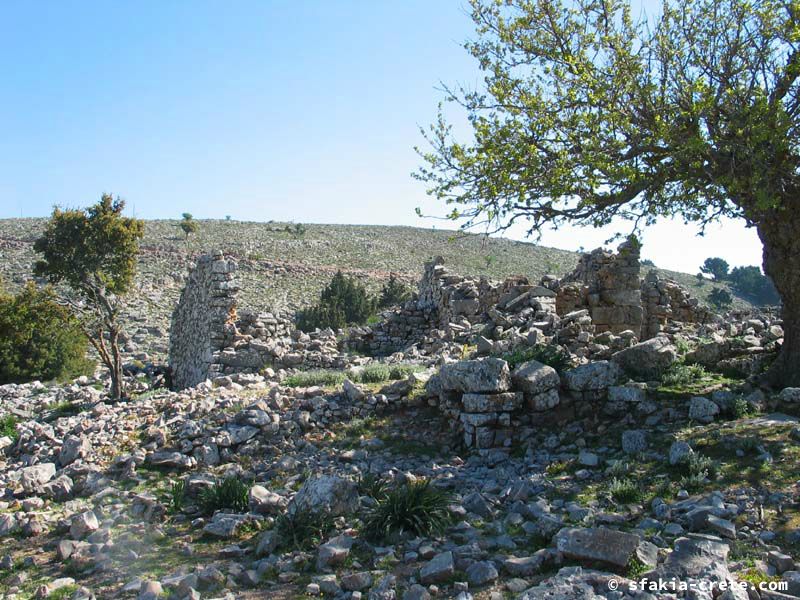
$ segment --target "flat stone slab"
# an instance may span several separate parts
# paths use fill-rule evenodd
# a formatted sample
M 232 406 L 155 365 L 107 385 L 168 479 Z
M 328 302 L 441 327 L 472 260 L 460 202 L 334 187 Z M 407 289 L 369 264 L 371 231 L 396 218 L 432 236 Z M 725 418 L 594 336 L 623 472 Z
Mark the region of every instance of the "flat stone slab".
M 601 528 L 564 528 L 556 534 L 556 548 L 567 557 L 583 561 L 599 562 L 621 568 L 625 568 L 634 556 L 646 564 L 652 565 L 656 563 L 657 548 L 648 542 L 644 541 L 637 535 L 600 527 Z

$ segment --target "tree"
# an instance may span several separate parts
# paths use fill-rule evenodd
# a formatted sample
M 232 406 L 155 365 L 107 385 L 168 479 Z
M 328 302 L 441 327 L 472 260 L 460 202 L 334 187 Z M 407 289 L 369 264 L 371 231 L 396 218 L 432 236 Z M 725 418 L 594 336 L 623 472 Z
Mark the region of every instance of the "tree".
M 199 229 L 199 224 L 193 219 L 193 215 L 190 213 L 182 213 L 182 219 L 179 223 L 179 226 L 185 234 L 187 241 L 190 234 L 196 233 Z
M 733 300 L 729 292 L 722 288 L 715 287 L 709 295 L 709 302 L 716 308 L 721 310 L 730 307 L 732 304 Z
M 57 303 L 55 293 L 48 287 L 38 289 L 33 282 L 29 282 L 17 295 L 8 295 L 0 291 L 0 385 L 8 383 L 19 383 L 40 379 L 44 380 L 69 378 L 91 371 L 91 362 L 86 359 L 87 341 L 77 321 L 69 309 Z
M 744 267 L 737 267 L 732 270 L 729 277 L 731 284 L 738 293 L 747 297 L 756 304 L 767 305 L 773 305 L 778 304 L 780 300 L 773 284 L 768 277 L 762 274 L 761 270 L 756 266 L 746 266 Z
M 729 265 L 724 259 L 716 257 L 712 257 L 706 259 L 700 269 L 702 273 L 712 276 L 715 281 L 720 281 L 725 279 L 728 273 Z
M 408 286 L 400 281 L 401 280 L 392 272 L 388 281 L 382 287 L 378 303 L 378 307 L 386 308 L 391 306 L 405 304 L 411 297 L 411 292 Z
M 144 234 L 144 221 L 122 216 L 124 202 L 118 198 L 114 200 L 110 194 L 104 194 L 98 203 L 84 210 L 54 210 L 42 236 L 34 243 L 34 249 L 43 256 L 35 264 L 34 270 L 37 275 L 44 276 L 53 284 L 65 283 L 70 289 L 61 296 L 74 310 L 87 337 L 110 372 L 112 399 L 122 398 L 122 361 L 119 345 L 121 329 L 119 318 L 123 295 L 132 287 L 140 241 Z
M 375 312 L 376 302 L 369 294 L 364 286 L 351 277 L 346 277 L 341 271 L 337 271 L 327 286 L 322 290 L 318 304 L 298 312 L 297 319 L 298 328 L 304 331 L 327 327 L 334 329 L 341 328 L 348 324 L 363 324 Z
M 486 76 L 481 89 L 447 88 L 448 99 L 461 104 L 469 119 L 474 139 L 466 143 L 455 141 L 443 112 L 425 136 L 431 145 L 416 176 L 429 184 L 429 192 L 452 206 L 449 216 L 467 227 L 482 225 L 499 232 L 519 220 L 527 220 L 532 233 L 547 225 L 604 226 L 625 218 L 637 229 L 663 217 L 680 216 L 702 228 L 721 217 L 741 218 L 756 229 L 763 244 L 763 265 L 782 297 L 785 341 L 768 377 L 776 385 L 800 385 L 800 200 L 800 9 L 797 4 L 776 0 L 665 0 L 661 14 L 649 19 L 633 20 L 630 7 L 623 0 L 470 0 L 478 38 L 465 44 Z

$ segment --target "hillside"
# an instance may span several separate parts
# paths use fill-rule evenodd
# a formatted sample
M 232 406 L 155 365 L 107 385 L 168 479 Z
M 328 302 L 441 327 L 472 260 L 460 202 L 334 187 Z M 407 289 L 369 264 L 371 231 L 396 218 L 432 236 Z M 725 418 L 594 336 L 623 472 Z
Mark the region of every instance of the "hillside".
M 416 282 L 422 271 L 423 262 L 432 256 L 443 255 L 449 269 L 456 273 L 500 279 L 510 275 L 525 275 L 535 281 L 548 272 L 561 277 L 575 267 L 578 259 L 577 253 L 501 238 L 485 238 L 479 235 L 401 226 L 307 224 L 305 234 L 298 237 L 286 231 L 287 224 L 212 220 L 200 220 L 200 230 L 187 241 L 174 220 L 151 220 L 146 222 L 146 231 L 138 274 L 138 295 L 133 299 L 132 316 L 135 320 L 166 327 L 170 311 L 176 300 L 191 257 L 217 248 L 239 260 L 242 306 L 254 310 L 293 311 L 312 302 L 332 274 L 339 269 L 362 278 L 370 288 L 377 289 L 392 271 L 411 283 Z M 44 219 L 0 219 L 0 274 L 8 287 L 16 288 L 29 278 L 35 255 L 31 246 L 43 227 Z M 667 276 L 675 279 L 703 301 L 714 287 L 710 282 L 699 286 L 694 275 L 662 271 Z M 736 298 L 737 306 L 750 306 L 743 298 Z

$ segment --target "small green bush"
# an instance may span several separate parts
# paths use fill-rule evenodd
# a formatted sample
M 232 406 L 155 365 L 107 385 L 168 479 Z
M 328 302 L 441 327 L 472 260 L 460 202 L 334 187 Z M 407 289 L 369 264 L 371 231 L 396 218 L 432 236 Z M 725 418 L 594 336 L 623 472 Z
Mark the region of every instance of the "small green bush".
M 89 373 L 93 369 L 92 362 L 86 359 L 87 339 L 75 318 L 68 309 L 57 303 L 54 292 L 48 287 L 40 289 L 29 282 L 18 295 L 12 296 L 0 295 L 0 385 L 8 383 L 22 383 L 38 379 L 45 380 L 62 380 Z
M 572 367 L 572 360 L 569 354 L 557 346 L 546 344 L 539 344 L 529 347 L 524 347 L 502 354 L 501 358 L 507 362 L 511 370 L 526 362 L 533 360 L 549 366 L 553 368 L 560 373 Z
M 319 369 L 317 370 L 302 371 L 288 376 L 282 381 L 283 386 L 292 387 L 332 386 L 343 384 L 346 375 L 343 372 L 330 370 Z
M 358 377 L 358 381 L 362 383 L 381 383 L 390 380 L 390 368 L 386 365 L 378 363 L 373 363 L 365 367 Z
M 281 550 L 307 550 L 318 547 L 325 539 L 334 526 L 332 518 L 327 513 L 313 513 L 309 511 L 294 511 L 296 512 L 282 514 L 275 522 L 275 531 Z
M 676 387 L 690 385 L 699 381 L 706 377 L 707 373 L 704 367 L 700 365 L 689 365 L 677 362 L 672 364 L 661 378 L 662 385 L 666 387 Z
M 387 493 L 387 483 L 379 476 L 373 473 L 364 473 L 356 482 L 359 494 L 362 496 L 368 496 L 377 500 L 384 498 Z
M 167 500 L 169 511 L 173 513 L 178 513 L 184 508 L 186 499 L 186 480 L 179 480 L 172 482 L 168 491 Z
M 250 486 L 236 477 L 231 476 L 202 491 L 199 497 L 199 506 L 203 513 L 207 515 L 212 515 L 219 510 L 230 510 L 239 513 L 245 512 L 248 510 Z
M 609 487 L 609 491 L 612 497 L 616 502 L 625 503 L 631 503 L 640 500 L 642 496 L 642 492 L 637 483 L 630 479 L 620 479 L 614 478 Z
M 367 538 L 377 541 L 383 540 L 394 534 L 411 533 L 418 536 L 429 536 L 442 533 L 453 521 L 448 505 L 453 501 L 450 492 L 436 488 L 427 479 L 415 482 L 408 483 L 389 491 L 383 498 L 378 499 L 377 505 L 367 513 L 364 523 L 364 533 Z
M 350 324 L 364 324 L 375 311 L 376 307 L 376 300 L 369 295 L 365 287 L 352 278 L 344 276 L 342 272 L 338 271 L 329 284 L 322 290 L 318 304 L 309 308 L 299 311 L 296 319 L 298 328 L 303 331 L 311 331 L 318 328 L 327 328 L 338 329 Z
M 19 435 L 16 429 L 17 419 L 13 414 L 6 414 L 0 418 L 0 437 L 8 437 L 15 441 L 19 436 Z

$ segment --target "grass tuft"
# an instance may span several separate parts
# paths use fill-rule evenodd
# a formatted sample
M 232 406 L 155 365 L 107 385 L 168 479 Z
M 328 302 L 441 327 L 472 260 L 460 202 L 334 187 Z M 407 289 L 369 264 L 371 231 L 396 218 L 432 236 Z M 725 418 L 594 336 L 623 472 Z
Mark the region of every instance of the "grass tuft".
M 202 491 L 199 497 L 199 506 L 204 514 L 211 515 L 220 510 L 230 510 L 238 513 L 242 513 L 248 511 L 249 495 L 250 486 L 236 477 L 227 477 L 221 482 L 216 483 L 212 486 Z
M 406 484 L 391 490 L 382 498 L 378 499 L 377 506 L 368 513 L 364 523 L 364 534 L 369 539 L 377 541 L 384 540 L 395 534 L 411 533 L 418 536 L 428 536 L 442 533 L 453 520 L 448 506 L 452 501 L 452 495 L 447 491 L 434 487 L 428 479 L 415 482 Z

